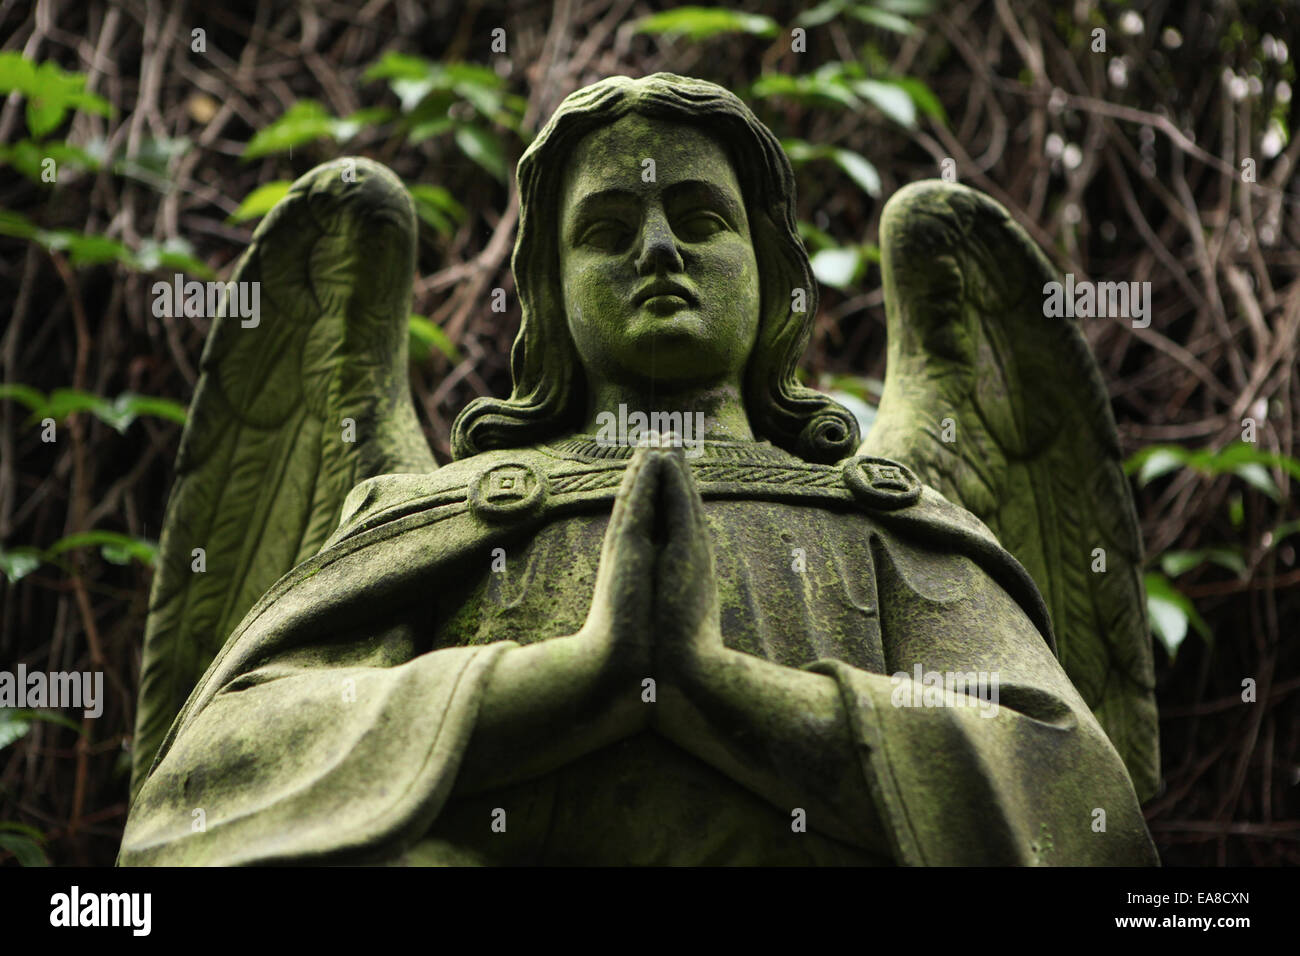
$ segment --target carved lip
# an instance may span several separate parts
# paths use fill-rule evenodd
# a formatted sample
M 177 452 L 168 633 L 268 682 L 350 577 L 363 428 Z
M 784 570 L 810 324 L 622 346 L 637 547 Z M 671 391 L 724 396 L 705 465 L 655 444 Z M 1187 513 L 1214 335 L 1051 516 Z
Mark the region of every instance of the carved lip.
M 660 296 L 676 296 L 681 298 L 689 305 L 694 306 L 698 305 L 698 299 L 696 295 L 684 286 L 671 280 L 661 278 L 653 281 L 644 287 L 635 294 L 632 301 L 635 306 L 639 306 L 651 299 Z

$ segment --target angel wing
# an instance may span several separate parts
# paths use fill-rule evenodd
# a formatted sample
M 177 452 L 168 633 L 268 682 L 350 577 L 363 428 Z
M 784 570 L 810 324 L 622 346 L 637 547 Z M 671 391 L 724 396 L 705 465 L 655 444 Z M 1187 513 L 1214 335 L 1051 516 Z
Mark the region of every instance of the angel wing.
M 262 222 L 232 275 L 242 298 L 234 300 L 229 287 L 202 354 L 199 379 L 177 456 L 177 478 L 167 505 L 147 622 L 133 753 L 132 797 L 140 786 L 171 723 L 232 629 L 273 582 L 317 550 L 337 523 L 344 497 L 360 479 L 391 472 L 430 472 L 437 467 L 414 413 L 408 379 L 408 319 L 414 269 L 416 225 L 412 201 L 399 179 L 385 167 L 365 159 L 343 159 L 319 166 L 299 179 Z
M 1001 205 L 975 190 L 939 180 L 910 184 L 890 198 L 881 218 L 881 253 L 888 326 L 887 373 L 877 417 L 859 452 L 899 460 L 913 468 L 921 479 L 980 518 L 1036 580 L 1050 610 L 1061 664 L 1123 757 L 1140 799 L 1153 796 L 1159 781 L 1158 732 L 1151 645 L 1141 573 L 1142 547 L 1133 499 L 1123 471 L 1115 424 L 1099 369 L 1075 320 L 1044 316 L 1044 285 L 1058 279 L 1050 262 Z

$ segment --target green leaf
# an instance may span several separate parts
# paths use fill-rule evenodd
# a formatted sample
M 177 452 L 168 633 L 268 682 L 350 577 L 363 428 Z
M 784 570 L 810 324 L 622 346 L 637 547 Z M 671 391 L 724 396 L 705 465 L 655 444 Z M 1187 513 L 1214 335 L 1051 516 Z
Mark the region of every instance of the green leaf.
M 0 831 L 7 832 L 12 832 L 24 834 L 40 841 L 44 841 L 46 835 L 37 828 L 32 826 L 15 821 L 0 821 Z
M 1165 574 L 1172 578 L 1177 577 L 1205 563 L 1214 563 L 1231 571 L 1244 579 L 1248 572 L 1244 559 L 1240 552 L 1224 548 L 1208 548 L 1208 549 L 1168 551 L 1160 556 L 1160 565 Z
M 192 246 L 182 237 L 173 237 L 161 243 L 148 239 L 142 241 L 140 246 L 132 256 L 129 264 L 134 268 L 147 272 L 162 268 L 172 272 L 178 271 L 208 279 L 215 279 L 215 273 L 205 264 L 194 257 Z
M 59 388 L 51 392 L 43 409 L 33 414 L 32 418 L 50 417 L 61 423 L 71 414 L 84 411 L 97 411 L 103 408 L 111 409 L 111 403 L 106 399 L 81 390 L 68 388 Z
M 824 284 L 843 289 L 849 286 L 857 272 L 861 257 L 859 250 L 853 247 L 823 249 L 812 256 L 810 262 L 815 277 Z
M 797 224 L 800 237 L 808 247 L 815 251 L 836 246 L 837 244 L 833 237 L 813 224 L 801 219 Z
M 887 117 L 906 127 L 915 126 L 916 105 L 910 95 L 895 83 L 864 79 L 850 83 L 850 87 L 861 97 L 874 105 Z
M 8 94 L 14 92 L 29 95 L 36 90 L 36 65 L 23 57 L 21 53 L 12 51 L 0 54 L 0 93 Z
M 1275 546 L 1279 544 L 1286 538 L 1293 534 L 1300 533 L 1300 519 L 1295 519 L 1278 525 L 1272 532 L 1272 545 Z
M 457 127 L 454 140 L 464 154 L 502 182 L 506 182 L 507 172 L 503 146 L 495 134 L 472 124 L 464 124 Z
M 10 549 L 0 548 L 0 569 L 11 583 L 15 583 L 38 567 L 42 560 L 42 552 L 37 548 L 26 546 L 22 546 Z
M 891 81 L 906 92 L 920 111 L 943 125 L 947 124 L 946 112 L 938 98 L 921 79 L 913 77 L 900 77 Z
M 847 4 L 847 0 L 827 0 L 827 1 L 803 12 L 794 20 L 795 26 L 812 27 L 821 25 L 830 21 L 843 12 Z
M 131 252 L 125 244 L 117 240 L 104 236 L 90 235 L 82 233 L 67 233 L 67 247 L 71 264 L 76 267 L 116 262 L 132 263 L 133 259 Z
M 768 16 L 718 8 L 687 6 L 676 8 L 642 18 L 633 25 L 633 33 L 671 34 L 688 36 L 691 40 L 699 40 L 718 35 L 737 32 L 769 38 L 778 34 L 777 22 Z
M 425 317 L 413 314 L 409 318 L 411 353 L 413 360 L 426 360 L 435 348 L 454 364 L 459 364 L 464 358 L 443 329 Z
M 418 57 L 391 51 L 384 54 L 381 59 L 367 68 L 362 77 L 366 83 L 379 79 L 420 79 L 430 75 L 435 66 L 431 61 Z
M 1181 448 L 1177 451 L 1167 448 L 1154 448 L 1141 464 L 1137 479 L 1138 487 L 1144 487 L 1152 481 L 1183 466 L 1186 460 L 1185 455 L 1179 454 Z
M 66 715 L 53 710 L 46 710 L 11 708 L 7 708 L 14 717 L 29 723 L 37 721 L 55 724 L 64 727 L 84 736 L 84 731 L 80 723 Z
M 890 31 L 906 35 L 910 35 L 915 32 L 915 27 L 910 21 L 895 13 L 864 4 L 856 4 L 847 8 L 848 13 L 863 22 Z
M 1261 463 L 1244 463 L 1233 467 L 1232 472 L 1252 486 L 1277 502 L 1281 498 L 1281 493 L 1269 472 Z
M 334 135 L 336 120 L 319 102 L 308 99 L 297 101 L 278 119 L 254 135 L 245 148 L 241 157 L 245 161 L 285 150 L 317 139 Z
M 783 74 L 765 74 L 751 85 L 751 95 L 757 98 L 779 97 L 819 107 L 834 106 L 855 109 L 860 105 L 860 101 L 849 88 L 831 75 L 818 73 L 810 76 L 791 76 Z
M 0 160 L 9 164 L 33 182 L 43 183 L 42 175 L 44 171 L 43 162 L 49 155 L 47 150 L 29 139 L 23 139 L 9 146 L 0 144 Z
M 1180 467 L 1188 466 L 1206 475 L 1233 474 L 1275 500 L 1282 498 L 1280 490 L 1266 468 L 1278 467 L 1300 481 L 1300 462 L 1288 456 L 1261 450 L 1252 443 L 1234 442 L 1218 450 L 1194 450 L 1174 445 L 1156 445 L 1140 450 L 1125 463 L 1126 472 L 1138 471 L 1138 486 L 1144 486 L 1152 480 Z
M 30 386 L 16 383 L 0 383 L 0 399 L 10 399 L 20 402 L 33 412 L 39 411 L 45 407 L 47 402 L 46 396 L 38 390 Z
M 35 389 L 24 385 L 11 384 L 0 387 L 0 398 L 14 398 L 33 410 L 28 423 L 49 417 L 61 422 L 73 413 L 89 411 L 122 433 L 138 416 L 145 415 L 165 418 L 183 424 L 186 418 L 186 408 L 173 400 L 124 392 L 112 400 L 80 390 L 67 388 L 56 389 L 47 397 Z
M 157 544 L 148 540 L 135 538 L 124 534 L 103 530 L 93 530 L 73 534 L 60 539 L 45 552 L 48 557 L 53 557 L 75 548 L 99 546 L 105 559 L 113 563 L 124 564 L 133 558 L 150 567 L 155 566 L 158 548 Z
M 847 149 L 837 148 L 831 154 L 838 166 L 862 189 L 869 195 L 873 197 L 880 197 L 882 186 L 879 174 L 873 164 L 860 155 Z
M 4 749 L 23 737 L 31 730 L 31 720 L 24 716 L 20 716 L 21 712 L 14 708 L 5 707 L 0 709 L 0 750 Z
M 437 136 L 456 128 L 457 122 L 447 117 L 442 117 L 436 119 L 418 122 L 412 125 L 407 136 L 408 143 L 415 144 Z
M 0 849 L 12 853 L 19 864 L 24 867 L 46 867 L 50 865 L 48 858 L 39 844 L 31 838 L 22 834 L 0 831 Z
M 114 410 L 130 416 L 131 420 L 141 416 L 150 416 L 162 418 L 181 424 L 186 423 L 187 413 L 185 406 L 173 400 L 160 397 L 141 395 L 129 392 L 123 392 L 114 401 Z
M 186 137 L 175 137 L 159 136 L 144 139 L 133 155 L 122 157 L 113 164 L 113 172 L 139 180 L 162 192 L 167 192 L 172 187 L 168 175 L 171 164 L 189 150 L 193 143 Z
M 275 204 L 285 197 L 292 183 L 288 180 L 276 180 L 260 186 L 247 195 L 226 221 L 232 223 L 241 222 L 260 217 L 268 213 Z
M 0 210 L 0 234 L 25 239 L 35 239 L 42 231 L 25 216 L 17 212 L 6 210 Z
M 1165 648 L 1171 660 L 1175 658 L 1177 651 L 1187 635 L 1189 624 L 1208 641 L 1211 637 L 1209 629 L 1188 598 L 1176 589 L 1163 575 L 1150 573 L 1145 576 L 1148 615 L 1153 632 Z
M 456 223 L 464 220 L 466 214 L 464 209 L 446 189 L 432 185 L 407 183 L 407 187 L 413 199 L 418 216 L 436 231 L 443 234 L 452 234 Z
M 38 65 L 28 64 L 24 68 L 8 58 L 0 70 L 0 84 L 9 86 L 9 91 L 22 93 L 26 99 L 26 118 L 29 131 L 34 139 L 39 140 L 61 124 L 69 110 L 76 109 L 107 116 L 112 115 L 113 108 L 105 99 L 85 91 L 86 75 L 79 73 L 65 72 L 53 61 L 45 61 Z

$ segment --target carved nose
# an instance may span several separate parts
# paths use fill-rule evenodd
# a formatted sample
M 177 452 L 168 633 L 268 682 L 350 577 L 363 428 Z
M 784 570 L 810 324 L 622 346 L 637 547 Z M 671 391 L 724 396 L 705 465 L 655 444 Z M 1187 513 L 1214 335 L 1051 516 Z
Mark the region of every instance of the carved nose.
M 649 217 L 645 223 L 640 254 L 636 262 L 636 267 L 639 275 L 645 275 L 657 272 L 683 272 L 683 263 L 670 227 L 665 217 L 660 214 Z

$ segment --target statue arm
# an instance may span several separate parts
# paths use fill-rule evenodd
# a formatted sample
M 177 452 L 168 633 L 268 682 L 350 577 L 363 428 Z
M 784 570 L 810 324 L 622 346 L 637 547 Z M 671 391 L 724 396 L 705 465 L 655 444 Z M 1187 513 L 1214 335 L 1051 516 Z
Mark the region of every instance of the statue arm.
M 465 796 L 535 778 L 636 733 L 648 724 L 646 707 L 638 698 L 633 680 L 612 677 L 609 659 L 600 653 L 593 635 L 581 633 L 508 649 L 499 656 L 486 683 L 472 737 L 463 757 L 454 791 L 457 796 Z
M 827 675 L 791 668 L 726 648 L 702 656 L 681 680 L 666 683 L 655 711 L 656 729 L 673 742 L 788 813 L 804 809 L 809 827 L 825 835 L 887 858 L 892 853 L 870 791 L 862 785 L 862 772 L 853 742 L 852 729 L 835 680 Z
M 877 592 L 887 663 L 904 675 L 874 674 L 828 659 L 797 670 L 726 648 L 722 640 L 708 531 L 701 502 L 684 464 L 662 468 L 658 525 L 666 530 L 655 577 L 657 619 L 655 671 L 661 689 L 652 724 L 658 732 L 787 812 L 805 809 L 808 826 L 838 840 L 912 864 L 1147 864 L 1157 862 L 1129 776 L 1121 759 L 1024 610 L 985 570 L 969 558 L 913 545 L 891 532 L 873 531 Z M 997 677 L 997 707 L 984 706 L 973 692 L 927 700 L 926 683 L 911 676 L 915 665 L 930 673 Z
M 925 644 L 923 669 L 943 673 L 981 671 L 999 674 L 998 708 L 980 707 L 971 694 L 953 706 L 923 706 L 925 687 L 912 679 L 864 672 L 838 661 L 819 661 L 800 671 L 716 645 L 683 665 L 656 707 L 657 729 L 671 740 L 787 812 L 803 807 L 810 828 L 850 844 L 913 864 L 1155 863 L 1156 859 L 1130 781 L 1118 754 L 1024 615 L 994 581 L 984 578 L 982 586 L 956 606 L 944 609 L 945 624 Z M 948 629 L 971 636 L 965 643 L 946 639 Z

